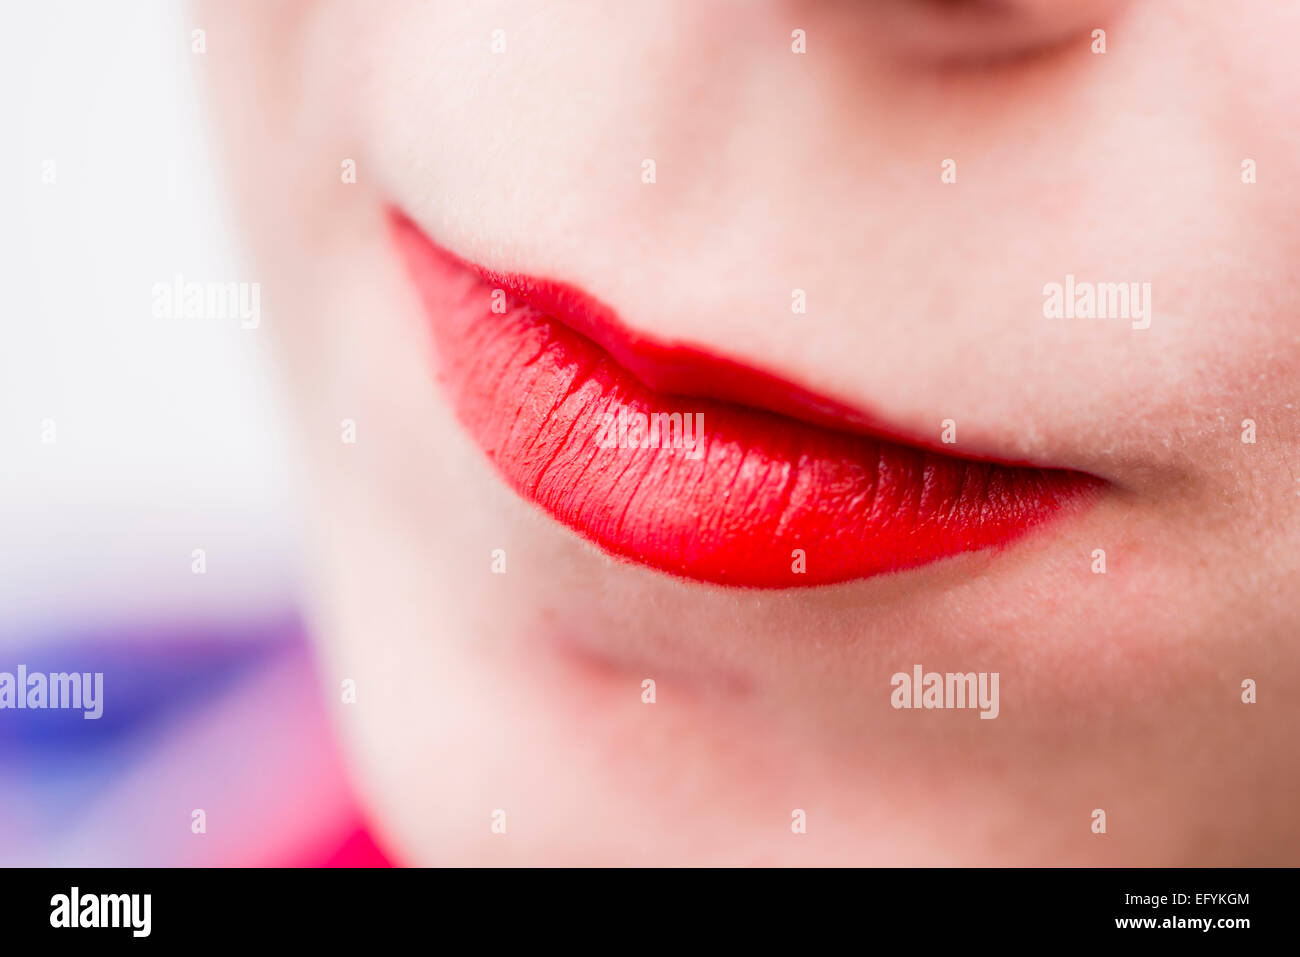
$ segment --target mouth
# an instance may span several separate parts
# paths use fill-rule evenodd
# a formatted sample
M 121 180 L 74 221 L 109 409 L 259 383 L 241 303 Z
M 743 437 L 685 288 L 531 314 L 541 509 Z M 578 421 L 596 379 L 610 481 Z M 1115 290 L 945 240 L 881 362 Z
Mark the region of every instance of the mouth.
M 391 230 L 426 310 L 438 374 L 465 429 L 515 492 L 611 555 L 687 579 L 730 586 L 784 588 L 831 584 L 905 570 L 966 552 L 1005 546 L 1043 523 L 1086 504 L 1106 483 L 1082 472 L 953 455 L 932 443 L 898 435 L 876 417 L 746 364 L 635 332 L 607 307 L 568 284 L 490 271 L 465 262 L 435 244 L 401 212 L 392 212 Z

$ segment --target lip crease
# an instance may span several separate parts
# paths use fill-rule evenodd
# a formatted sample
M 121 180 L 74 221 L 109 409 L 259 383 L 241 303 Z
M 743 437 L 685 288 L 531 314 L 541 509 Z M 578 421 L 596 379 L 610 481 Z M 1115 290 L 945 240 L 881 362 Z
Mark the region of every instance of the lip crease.
M 785 588 L 835 583 L 907 569 L 957 554 L 1008 544 L 1039 524 L 1086 504 L 1105 482 L 1075 471 L 959 457 L 906 442 L 877 419 L 760 370 L 689 347 L 668 344 L 628 329 L 612 310 L 567 284 L 482 270 L 435 245 L 410 219 L 394 209 L 390 217 L 393 236 L 427 312 L 437 372 L 464 427 L 516 492 L 609 553 L 684 578 L 734 586 Z M 698 436 L 663 419 L 656 436 L 620 427 L 662 413 L 699 425 Z

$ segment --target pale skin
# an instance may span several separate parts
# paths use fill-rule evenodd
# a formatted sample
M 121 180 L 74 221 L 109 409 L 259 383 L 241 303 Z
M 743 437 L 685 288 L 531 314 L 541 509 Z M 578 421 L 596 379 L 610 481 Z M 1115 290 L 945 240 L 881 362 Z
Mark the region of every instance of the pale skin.
M 362 796 L 380 838 L 402 862 L 467 864 L 1295 864 L 1300 595 L 1299 131 L 1298 7 L 1261 0 L 1239 3 L 1016 4 L 1001 26 L 945 23 L 924 3 L 442 3 L 226 3 L 199 5 L 209 51 L 195 61 L 211 99 L 266 316 L 303 441 L 314 625 L 329 695 L 353 678 L 358 702 L 336 708 Z M 1000 551 L 966 555 L 903 574 L 817 589 L 753 592 L 687 582 L 611 559 L 510 492 L 459 425 L 432 378 L 423 316 L 384 230 L 387 202 L 399 203 L 439 244 L 492 268 L 566 279 L 616 307 L 630 325 L 742 359 L 930 437 L 952 418 L 964 451 L 1085 470 L 1112 483 L 1100 504 Z M 1000 673 L 1000 715 L 892 709 L 890 675 L 925 668 Z M 1042 317 L 1043 287 L 1066 277 L 1152 284 L 1151 323 Z M 807 291 L 807 314 L 790 313 L 793 288 Z M 357 443 L 340 443 L 340 420 L 356 421 Z M 1106 29 L 1107 53 L 1091 52 L 1093 28 Z M 1243 680 L 1258 683 L 1258 702 L 1242 702 Z M 793 30 L 805 30 L 807 53 L 791 52 Z M 806 811 L 807 833 L 791 833 L 795 809 Z M 505 550 L 506 573 L 492 572 L 492 550 Z

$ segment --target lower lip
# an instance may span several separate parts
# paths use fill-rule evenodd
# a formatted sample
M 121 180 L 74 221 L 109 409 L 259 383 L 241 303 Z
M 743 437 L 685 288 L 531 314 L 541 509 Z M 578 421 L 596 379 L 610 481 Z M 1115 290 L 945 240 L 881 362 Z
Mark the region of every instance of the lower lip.
M 1082 473 L 960 458 L 862 433 L 866 417 L 745 366 L 628 334 L 609 310 L 567 285 L 485 273 L 437 247 L 410 221 L 394 213 L 392 231 L 428 313 L 439 374 L 461 421 L 514 491 L 612 555 L 688 579 L 734 586 L 783 588 L 835 583 L 908 569 L 953 555 L 1007 544 L 1047 520 L 1081 504 L 1103 483 Z M 699 398 L 677 394 L 683 386 L 704 382 Z M 637 427 L 643 416 L 663 427 L 648 435 Z M 746 390 L 767 408 L 737 404 Z

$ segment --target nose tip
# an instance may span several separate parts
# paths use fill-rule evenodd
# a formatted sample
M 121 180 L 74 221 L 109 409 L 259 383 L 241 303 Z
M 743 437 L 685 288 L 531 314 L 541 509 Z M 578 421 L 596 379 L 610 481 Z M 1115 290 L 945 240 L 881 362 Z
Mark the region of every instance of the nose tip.
M 1103 27 L 1127 0 L 884 0 L 883 8 L 906 52 L 932 59 L 978 60 L 1020 55 L 1064 43 L 1075 37 L 1087 43 L 1093 29 Z

